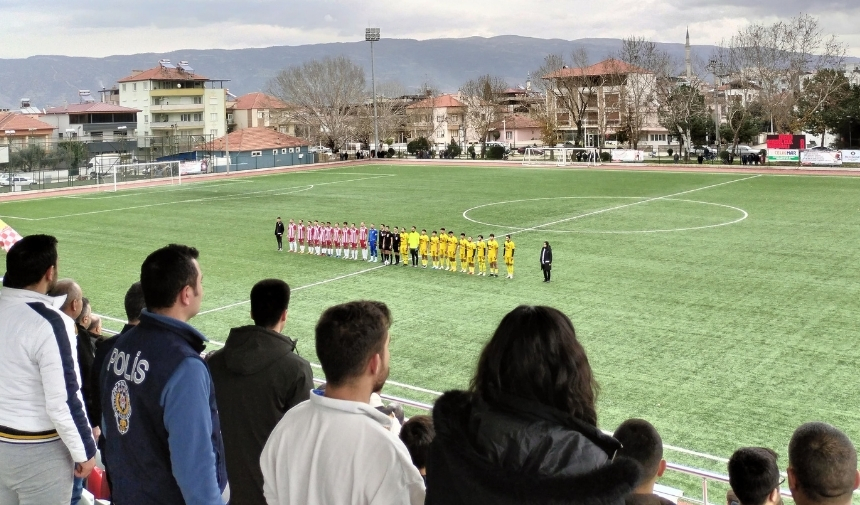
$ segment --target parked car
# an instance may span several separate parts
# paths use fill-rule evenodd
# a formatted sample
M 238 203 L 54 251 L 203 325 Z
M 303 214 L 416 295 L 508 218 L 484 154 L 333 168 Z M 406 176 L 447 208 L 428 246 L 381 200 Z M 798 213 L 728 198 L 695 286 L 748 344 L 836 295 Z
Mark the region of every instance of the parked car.
M 0 185 L 4 186 L 17 185 L 29 185 L 33 184 L 33 180 L 25 176 L 18 175 L 14 175 L 10 176 L 7 174 L 3 174 L 0 178 Z

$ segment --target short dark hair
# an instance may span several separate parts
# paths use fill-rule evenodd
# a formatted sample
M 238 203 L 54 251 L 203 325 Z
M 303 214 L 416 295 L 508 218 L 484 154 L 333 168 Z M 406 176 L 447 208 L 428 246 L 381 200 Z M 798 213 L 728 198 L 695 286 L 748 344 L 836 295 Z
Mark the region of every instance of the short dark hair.
M 780 485 L 780 475 L 777 463 L 778 456 L 772 449 L 760 447 L 744 447 L 735 451 L 730 458 L 728 464 L 729 481 L 732 489 L 742 505 L 760 505 L 764 503 L 771 492 Z
M 629 419 L 618 426 L 613 435 L 622 445 L 615 456 L 624 456 L 636 460 L 643 468 L 642 481 L 656 477 L 663 457 L 663 446 L 662 439 L 654 426 L 646 420 L 640 419 Z
M 137 281 L 132 284 L 127 291 L 124 298 L 124 307 L 128 322 L 139 320 L 141 312 L 146 308 L 146 304 L 142 287 L 141 282 Z
M 56 267 L 58 258 L 57 247 L 57 239 L 49 235 L 29 235 L 16 242 L 8 251 L 6 255 L 6 271 L 3 277 L 3 287 L 21 289 L 39 282 L 51 266 Z
M 282 280 L 278 279 L 266 279 L 258 282 L 254 285 L 250 293 L 251 313 L 255 325 L 267 328 L 270 328 L 276 325 L 284 311 L 288 308 L 290 297 L 290 288 L 288 284 Z
M 428 415 L 417 415 L 412 417 L 402 426 L 399 436 L 406 447 L 416 468 L 421 469 L 426 467 L 427 457 L 430 445 L 435 437 L 435 432 L 432 417 Z
M 315 336 L 316 352 L 328 383 L 338 386 L 361 374 L 369 359 L 375 354 L 382 352 L 390 323 L 390 312 L 386 315 L 387 307 L 382 302 L 354 301 L 328 308 L 321 316 L 315 328 Z
M 856 450 L 850 439 L 840 430 L 826 423 L 820 422 L 811 422 L 802 425 L 796 429 L 789 443 L 789 465 L 793 470 L 796 485 L 808 498 L 817 502 L 827 502 L 841 500 L 854 491 L 857 468 L 857 455 Z
M 597 418 L 595 406 L 598 387 L 593 375 L 584 349 L 576 337 L 575 330 L 569 318 L 558 310 L 550 307 L 521 305 L 505 315 L 489 342 L 485 346 L 479 358 L 475 375 L 469 388 L 490 404 L 496 404 L 504 397 L 512 396 L 534 401 L 566 413 L 573 418 L 597 426 Z
M 149 310 L 172 307 L 181 291 L 187 286 L 196 287 L 198 271 L 193 262 L 199 255 L 198 249 L 192 247 L 176 244 L 171 244 L 151 253 L 144 261 L 141 267 L 140 281 L 143 289 L 146 306 Z

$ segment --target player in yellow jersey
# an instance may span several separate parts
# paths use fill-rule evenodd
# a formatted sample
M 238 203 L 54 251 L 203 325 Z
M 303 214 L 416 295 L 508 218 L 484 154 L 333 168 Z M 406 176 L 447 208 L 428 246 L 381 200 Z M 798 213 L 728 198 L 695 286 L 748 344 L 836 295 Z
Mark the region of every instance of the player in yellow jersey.
M 475 275 L 475 263 L 476 257 L 477 243 L 473 241 L 471 236 L 467 238 L 467 243 L 466 247 L 468 252 L 467 253 L 467 257 L 468 271 L 469 275 Z
M 458 241 L 455 236 L 453 231 L 449 231 L 448 234 L 447 248 L 448 258 L 448 271 L 456 272 L 457 251 L 458 247 Z
M 440 239 L 435 229 L 429 239 L 430 250 L 430 254 L 432 261 L 432 269 L 438 269 L 439 265 L 439 253 Z
M 486 270 L 487 244 L 484 240 L 483 236 L 479 234 L 476 244 L 476 257 L 478 265 L 479 272 L 478 273 L 479 276 L 486 276 Z
M 514 260 L 515 244 L 511 239 L 511 235 L 507 235 L 504 244 L 504 259 L 507 269 L 507 279 L 513 279 L 514 267 Z
M 465 233 L 461 233 L 459 241 L 460 261 L 460 272 L 465 273 L 467 272 L 467 257 L 468 251 L 467 247 L 468 243 Z
M 439 251 L 440 257 L 438 269 L 447 269 L 447 248 L 448 236 L 446 232 L 445 228 L 441 228 L 439 236 L 440 247 Z
M 488 243 L 487 241 L 488 255 L 488 260 L 490 267 L 490 276 L 494 277 L 498 277 L 498 269 L 497 260 L 499 245 L 496 239 L 494 234 L 490 234 Z
M 426 269 L 428 262 L 428 249 L 430 238 L 427 234 L 426 229 L 422 229 L 419 238 L 419 255 L 421 259 L 422 267 Z
M 402 258 L 402 264 L 404 267 L 409 265 L 409 234 L 404 226 L 402 227 L 400 233 L 400 246 L 399 251 Z

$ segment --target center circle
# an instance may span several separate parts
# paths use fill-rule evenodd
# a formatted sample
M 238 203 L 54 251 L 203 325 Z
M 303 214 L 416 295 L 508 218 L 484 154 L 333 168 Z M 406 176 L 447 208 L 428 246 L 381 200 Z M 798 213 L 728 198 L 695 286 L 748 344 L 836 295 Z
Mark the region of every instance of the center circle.
M 659 198 L 620 196 L 568 196 L 566 197 L 549 197 L 513 200 L 489 203 L 467 209 L 462 214 L 465 219 L 474 223 L 497 228 L 501 228 L 514 232 L 537 231 L 553 233 L 627 234 L 638 233 L 663 233 L 695 230 L 720 227 L 738 223 L 748 217 L 748 213 L 743 209 L 729 205 L 703 201 L 672 198 Z M 540 212 L 540 206 L 536 208 L 531 202 L 551 201 L 555 200 L 616 200 L 617 204 L 594 207 L 568 215 L 562 214 L 554 219 L 545 217 L 531 225 L 500 224 L 486 218 L 477 219 L 471 215 L 478 214 L 479 218 L 481 209 L 490 210 L 494 207 L 506 206 L 510 209 L 501 212 L 507 217 L 517 216 L 516 207 L 526 205 L 528 213 L 534 214 Z M 662 205 L 676 206 L 673 213 L 668 210 L 663 217 L 676 218 L 680 221 L 674 226 L 647 225 L 648 221 L 652 223 L 661 217 L 647 215 L 654 212 L 645 210 L 645 216 L 636 217 L 636 213 L 640 213 L 649 206 Z M 588 222 L 588 220 L 601 220 L 610 222 L 605 229 L 562 229 Z M 706 212 L 727 214 L 709 222 Z M 625 212 L 634 212 L 634 218 L 618 216 Z M 690 221 L 706 221 L 706 225 L 693 222 L 683 222 L 683 217 Z M 618 225 L 631 222 L 635 224 L 629 228 Z M 634 223 L 647 220 L 641 228 Z M 701 207 L 702 211 L 693 211 L 697 207 Z

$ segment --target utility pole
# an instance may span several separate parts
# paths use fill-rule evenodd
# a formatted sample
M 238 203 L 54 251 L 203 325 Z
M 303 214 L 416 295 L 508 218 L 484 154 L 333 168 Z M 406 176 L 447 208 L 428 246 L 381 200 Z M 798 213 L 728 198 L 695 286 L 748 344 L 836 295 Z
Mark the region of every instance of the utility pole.
M 380 28 L 366 28 L 365 40 L 371 43 L 371 59 L 372 81 L 373 102 L 374 122 L 374 151 L 375 157 L 379 157 L 379 149 L 378 126 L 377 105 L 377 101 L 375 85 L 375 72 L 374 65 L 373 42 L 380 40 Z

